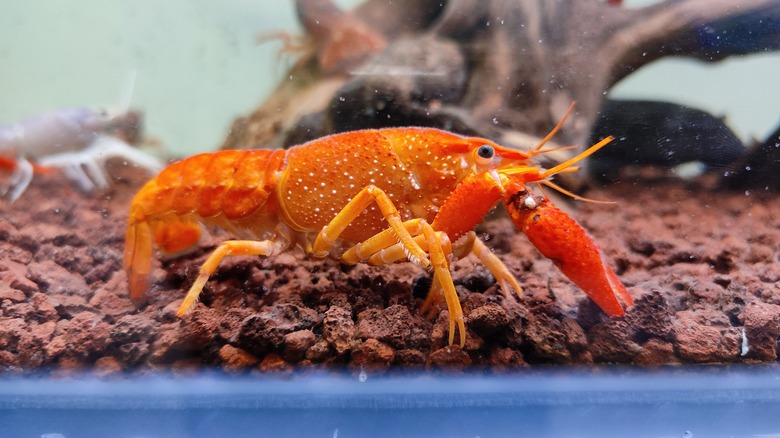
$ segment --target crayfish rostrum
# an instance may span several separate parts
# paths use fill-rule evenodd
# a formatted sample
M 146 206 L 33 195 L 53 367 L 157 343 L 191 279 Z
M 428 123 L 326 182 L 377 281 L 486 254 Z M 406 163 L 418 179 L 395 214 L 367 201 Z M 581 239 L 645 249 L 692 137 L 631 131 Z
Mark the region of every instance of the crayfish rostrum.
M 506 298 L 523 293 L 519 283 L 509 270 L 472 231 L 501 200 L 517 228 L 524 232 L 543 255 L 552 259 L 560 269 L 610 316 L 624 315 L 623 305 L 631 306 L 632 299 L 585 230 L 545 198 L 530 193 L 528 183 L 542 184 L 572 195 L 549 180 L 553 175 L 578 169 L 574 165 L 611 141 L 608 137 L 568 161 L 546 170 L 533 163 L 533 156 L 550 151 L 542 149 L 544 142 L 527 152 L 500 146 L 483 138 L 465 137 L 441 130 L 409 127 L 339 133 L 285 150 L 228 150 L 196 155 L 173 164 L 147 183 L 133 199 L 129 214 L 124 261 L 133 298 L 139 299 L 148 288 L 154 247 L 170 254 L 189 248 L 199 240 L 202 225 L 222 227 L 252 240 L 227 240 L 217 247 L 205 262 L 177 313 L 181 316 L 194 306 L 202 289 L 223 258 L 230 255 L 261 255 L 271 257 L 299 245 L 312 257 L 332 256 L 348 264 L 363 262 L 376 265 L 408 261 L 433 271 L 433 282 L 424 309 L 445 302 L 449 313 L 449 344 L 453 344 L 456 324 L 463 346 L 467 337 L 461 307 L 450 272 L 450 258 L 473 254 L 494 274 Z

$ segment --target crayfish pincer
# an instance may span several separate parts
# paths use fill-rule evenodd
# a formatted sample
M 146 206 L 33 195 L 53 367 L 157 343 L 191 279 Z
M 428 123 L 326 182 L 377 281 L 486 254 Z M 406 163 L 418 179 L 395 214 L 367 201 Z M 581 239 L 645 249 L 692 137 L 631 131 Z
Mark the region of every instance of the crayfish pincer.
M 551 201 L 540 196 L 534 196 L 519 183 L 507 187 L 505 194 L 505 207 L 512 221 L 519 230 L 523 231 L 540 253 L 549 259 L 571 280 L 576 284 L 605 312 L 611 316 L 624 316 L 624 310 L 618 298 L 629 306 L 633 304 L 633 300 L 614 272 L 604 261 L 603 255 L 594 241 L 580 225 L 565 213 L 553 205 Z
M 527 184 L 545 185 L 579 199 L 550 180 L 555 174 L 577 170 L 575 164 L 610 142 L 608 137 L 566 162 L 545 170 L 534 163 L 533 156 L 551 151 L 542 149 L 544 141 L 530 152 L 511 149 L 482 138 L 460 136 L 443 130 L 410 127 L 355 131 L 332 135 L 286 150 L 228 150 L 196 155 L 173 164 L 147 183 L 131 201 L 124 258 L 132 298 L 139 299 L 148 289 L 154 248 L 172 254 L 197 244 L 203 225 L 222 227 L 252 240 L 228 240 L 219 245 L 206 260 L 177 313 L 182 316 L 195 305 L 203 287 L 224 257 L 232 255 L 259 255 L 271 257 L 298 246 L 313 257 L 333 256 L 350 265 L 361 262 L 378 265 L 407 261 L 431 270 L 434 279 L 424 309 L 443 302 L 449 313 L 449 343 L 453 345 L 456 325 L 462 347 L 466 338 L 463 314 L 450 272 L 449 260 L 473 254 L 492 272 L 506 297 L 523 292 L 514 274 L 472 231 L 490 210 L 503 201 L 514 223 L 544 255 L 553 259 L 562 272 L 587 293 L 607 314 L 615 316 L 624 314 L 618 297 L 631 306 L 631 297 L 609 267 L 599 249 L 583 229 L 545 199 L 529 194 Z M 559 129 L 563 120 L 548 137 Z

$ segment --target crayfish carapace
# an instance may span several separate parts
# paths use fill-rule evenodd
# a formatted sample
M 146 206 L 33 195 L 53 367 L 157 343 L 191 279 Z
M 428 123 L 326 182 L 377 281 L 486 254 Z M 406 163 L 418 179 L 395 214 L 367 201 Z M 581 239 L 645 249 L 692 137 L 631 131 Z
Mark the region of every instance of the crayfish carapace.
M 611 141 L 607 138 L 562 164 L 546 170 L 533 163 L 533 156 L 547 152 L 541 144 L 529 152 L 503 147 L 483 138 L 465 137 L 437 129 L 419 128 L 389 128 L 336 134 L 285 150 L 228 150 L 196 155 L 171 165 L 144 186 L 131 202 L 123 262 L 129 279 L 131 297 L 140 298 L 148 288 L 154 246 L 167 253 L 177 252 L 198 243 L 202 225 L 224 227 L 252 240 L 228 240 L 219 245 L 206 260 L 177 313 L 181 316 L 194 306 L 203 287 L 225 255 L 254 255 L 273 256 L 299 245 L 313 257 L 332 256 L 346 263 L 364 262 L 375 265 L 409 261 L 433 271 L 433 283 L 424 309 L 444 301 L 449 312 L 449 344 L 453 343 L 456 324 L 462 347 L 466 336 L 463 314 L 450 272 L 449 259 L 474 254 L 496 278 L 505 296 L 523 291 L 513 274 L 475 235 L 473 228 L 502 200 L 514 223 L 546 257 L 552 258 L 557 266 L 610 316 L 620 316 L 633 300 L 606 262 L 600 250 L 583 229 L 549 201 L 528 192 L 527 183 L 539 183 L 572 195 L 549 180 L 553 175 L 578 169 L 574 165 Z

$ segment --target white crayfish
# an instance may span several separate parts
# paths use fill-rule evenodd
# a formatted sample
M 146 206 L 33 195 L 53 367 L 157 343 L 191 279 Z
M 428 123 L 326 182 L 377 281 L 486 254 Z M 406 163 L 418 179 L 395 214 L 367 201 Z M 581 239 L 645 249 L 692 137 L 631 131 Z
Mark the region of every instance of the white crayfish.
M 9 125 L 0 125 L 0 166 L 11 171 L 11 175 L 0 187 L 0 197 L 5 197 L 12 202 L 20 197 L 31 182 L 35 168 L 56 168 L 84 190 L 108 187 L 109 183 L 105 172 L 105 162 L 112 158 L 120 158 L 146 169 L 153 174 L 162 170 L 162 162 L 127 143 L 138 136 L 140 116 L 136 113 L 84 108 L 69 108 L 37 116 Z

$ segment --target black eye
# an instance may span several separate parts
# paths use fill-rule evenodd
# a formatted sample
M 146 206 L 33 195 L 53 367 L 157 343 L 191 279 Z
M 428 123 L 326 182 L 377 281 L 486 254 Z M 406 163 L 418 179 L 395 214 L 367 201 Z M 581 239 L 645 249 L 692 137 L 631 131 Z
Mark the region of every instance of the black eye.
M 477 151 L 477 155 L 481 158 L 486 159 L 490 159 L 492 158 L 494 154 L 494 150 L 492 146 L 488 145 L 483 145 L 479 147 Z

